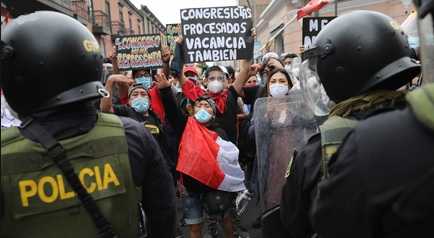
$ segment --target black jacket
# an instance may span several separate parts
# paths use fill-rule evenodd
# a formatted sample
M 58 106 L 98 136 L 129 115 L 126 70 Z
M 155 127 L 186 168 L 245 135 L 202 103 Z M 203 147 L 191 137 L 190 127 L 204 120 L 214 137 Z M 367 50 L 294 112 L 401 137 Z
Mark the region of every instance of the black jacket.
M 117 115 L 131 118 L 139 122 L 143 122 L 146 125 L 150 125 L 158 127 L 159 131 L 158 133 L 151 133 L 154 137 L 159 145 L 161 149 L 172 174 L 172 176 L 176 177 L 176 165 L 178 156 L 179 136 L 177 136 L 177 132 L 175 130 L 177 124 L 172 124 L 173 120 L 166 120 L 165 122 L 161 122 L 155 114 L 149 109 L 147 117 L 142 113 L 136 112 L 134 109 L 127 105 L 122 105 L 118 104 L 113 106 L 114 112 Z M 171 103 L 176 103 L 172 101 L 173 95 L 170 87 L 162 89 L 159 90 L 162 101 L 168 105 L 169 109 L 166 109 L 166 112 L 174 110 L 169 108 L 172 107 Z
M 127 118 L 120 117 L 124 127 L 128 146 L 128 153 L 132 171 L 133 179 L 136 185 L 142 187 L 143 195 L 142 203 L 147 217 L 147 227 L 151 237 L 165 237 L 170 238 L 174 237 L 175 231 L 175 191 L 173 185 L 173 179 L 165 162 L 161 151 L 155 140 L 140 122 Z M 82 103 L 68 106 L 52 111 L 35 114 L 32 117 L 37 121 L 51 134 L 58 140 L 77 136 L 88 132 L 94 127 L 97 119 L 96 111 L 94 107 L 91 103 L 87 104 Z M 23 135 L 31 140 L 36 141 L 38 139 Z
M 290 171 L 282 191 L 281 211 L 280 212 L 283 224 L 288 234 L 293 237 L 310 238 L 315 233 L 312 226 L 311 218 L 312 204 L 317 192 L 317 186 L 322 174 L 320 169 L 322 156 L 321 139 L 320 133 L 311 137 L 306 145 L 294 157 Z M 350 115 L 352 119 L 360 121 L 375 115 L 392 110 L 396 107 L 402 107 L 406 104 L 388 105 L 386 104 L 361 112 L 357 112 Z
M 434 222 L 434 132 L 422 124 L 415 118 L 410 109 L 405 109 L 379 115 L 360 123 L 342 146 L 338 156 L 331 159 L 329 168 L 331 177 L 320 184 L 313 214 L 314 228 L 322 238 L 357 237 L 369 238 L 378 237 L 423 237 L 431 235 Z

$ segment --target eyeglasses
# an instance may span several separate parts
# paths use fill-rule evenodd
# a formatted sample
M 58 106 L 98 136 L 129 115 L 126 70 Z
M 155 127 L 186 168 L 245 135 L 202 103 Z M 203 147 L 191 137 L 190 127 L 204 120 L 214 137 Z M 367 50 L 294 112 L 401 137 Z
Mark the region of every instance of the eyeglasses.
M 225 79 L 223 76 L 218 76 L 220 77 L 208 77 L 208 80 L 211 81 L 217 80 L 222 81 Z

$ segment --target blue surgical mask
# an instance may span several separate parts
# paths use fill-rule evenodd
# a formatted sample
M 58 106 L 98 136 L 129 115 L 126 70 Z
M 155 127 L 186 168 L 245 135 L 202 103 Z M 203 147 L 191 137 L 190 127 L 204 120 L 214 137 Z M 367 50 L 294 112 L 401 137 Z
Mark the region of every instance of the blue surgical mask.
M 142 84 L 145 88 L 146 90 L 150 88 L 152 85 L 152 78 L 149 76 L 141 76 L 143 77 L 139 77 L 135 78 L 136 85 L 137 84 Z
M 134 99 L 131 103 L 131 107 L 136 111 L 140 113 L 144 113 L 144 112 L 148 111 L 150 105 L 149 103 L 149 99 L 146 97 L 141 97 Z
M 209 112 L 204 109 L 200 109 L 200 110 L 196 112 L 194 116 L 195 116 L 195 117 L 198 122 L 203 124 L 209 122 L 211 120 L 212 116 Z
M 419 37 L 409 36 L 408 35 L 408 40 L 410 48 L 416 49 L 417 48 L 420 46 Z

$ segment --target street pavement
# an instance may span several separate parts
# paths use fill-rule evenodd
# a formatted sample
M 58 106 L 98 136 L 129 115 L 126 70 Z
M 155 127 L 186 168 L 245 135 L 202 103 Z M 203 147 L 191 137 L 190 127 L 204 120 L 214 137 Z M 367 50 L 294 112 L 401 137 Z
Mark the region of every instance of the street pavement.
M 253 198 L 249 203 L 248 207 L 245 213 L 240 217 L 241 223 L 241 228 L 246 229 L 245 232 L 242 232 L 242 236 L 239 238 L 262 238 L 261 233 L 260 227 L 254 228 L 253 225 L 256 221 L 260 213 L 256 198 Z M 187 226 L 182 226 L 182 198 L 177 200 L 178 216 L 178 221 L 180 225 L 180 232 L 183 234 L 176 238 L 189 238 L 188 230 Z M 207 221 L 203 229 L 204 238 L 212 238 L 208 231 Z M 223 232 L 220 226 L 219 233 L 219 238 L 223 238 Z

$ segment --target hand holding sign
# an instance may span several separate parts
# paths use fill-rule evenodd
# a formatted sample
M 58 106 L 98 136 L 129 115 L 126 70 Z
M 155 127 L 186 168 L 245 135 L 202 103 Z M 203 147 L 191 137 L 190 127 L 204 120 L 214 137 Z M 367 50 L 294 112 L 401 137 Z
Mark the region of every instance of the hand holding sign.
M 171 50 L 169 46 L 165 46 L 163 47 L 162 48 L 162 60 L 164 63 L 168 63 L 170 60 L 171 54 Z
M 183 37 L 182 36 L 178 36 L 176 39 L 176 43 L 178 44 L 182 44 L 183 42 Z

